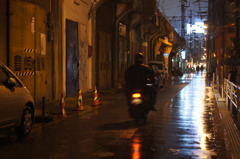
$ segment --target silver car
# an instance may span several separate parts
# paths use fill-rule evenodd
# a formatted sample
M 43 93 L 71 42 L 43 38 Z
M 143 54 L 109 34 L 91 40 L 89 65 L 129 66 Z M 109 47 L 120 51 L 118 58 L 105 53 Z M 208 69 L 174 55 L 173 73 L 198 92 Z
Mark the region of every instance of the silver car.
M 9 68 L 2 63 L 0 61 L 0 129 L 13 126 L 14 128 L 15 126 L 16 133 L 20 136 L 25 136 L 29 134 L 32 128 L 32 126 L 34 119 L 34 114 L 35 110 L 34 105 L 34 101 L 30 93 L 26 87 L 14 74 Z

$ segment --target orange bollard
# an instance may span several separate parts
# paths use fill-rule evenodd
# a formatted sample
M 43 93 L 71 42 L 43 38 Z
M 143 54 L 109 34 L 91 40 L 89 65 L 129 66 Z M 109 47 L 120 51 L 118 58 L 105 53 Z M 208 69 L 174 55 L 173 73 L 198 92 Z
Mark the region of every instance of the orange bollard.
M 63 115 L 61 116 L 66 117 L 67 115 L 66 116 L 65 105 L 64 94 L 62 93 L 60 104 L 60 115 Z
M 101 105 L 100 104 L 97 92 L 96 85 L 95 88 L 94 95 L 94 99 L 93 106 Z
M 76 110 L 79 111 L 85 110 L 83 108 L 83 102 L 81 90 L 80 88 L 78 96 L 77 106 Z

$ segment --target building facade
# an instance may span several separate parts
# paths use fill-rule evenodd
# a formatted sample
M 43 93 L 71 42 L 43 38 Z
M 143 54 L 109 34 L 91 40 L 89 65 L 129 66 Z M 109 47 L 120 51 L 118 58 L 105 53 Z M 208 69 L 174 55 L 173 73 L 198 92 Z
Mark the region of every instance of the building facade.
M 120 88 L 125 86 L 124 74 L 127 67 L 134 63 L 134 55 L 141 51 L 145 56 L 144 62 L 146 63 L 150 60 L 165 60 L 165 66 L 169 75 L 171 74 L 171 59 L 184 45 L 181 38 L 174 30 L 170 24 L 158 10 L 156 6 L 156 0 L 61 0 L 2 0 L 0 5 L 2 14 L 0 16 L 2 23 L 0 34 L 1 61 L 10 67 L 13 71 L 26 85 L 29 89 L 38 104 L 44 96 L 47 100 L 60 99 L 62 93 L 67 97 L 76 97 L 80 88 L 84 92 L 92 90 L 96 85 L 99 90 L 113 88 Z

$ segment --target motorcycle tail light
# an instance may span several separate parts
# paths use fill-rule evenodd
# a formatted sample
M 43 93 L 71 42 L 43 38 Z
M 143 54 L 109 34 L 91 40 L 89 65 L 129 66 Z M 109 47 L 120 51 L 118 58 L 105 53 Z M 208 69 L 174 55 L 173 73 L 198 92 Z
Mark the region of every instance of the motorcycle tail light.
M 141 98 L 141 94 L 139 93 L 133 93 L 132 96 L 132 98 Z

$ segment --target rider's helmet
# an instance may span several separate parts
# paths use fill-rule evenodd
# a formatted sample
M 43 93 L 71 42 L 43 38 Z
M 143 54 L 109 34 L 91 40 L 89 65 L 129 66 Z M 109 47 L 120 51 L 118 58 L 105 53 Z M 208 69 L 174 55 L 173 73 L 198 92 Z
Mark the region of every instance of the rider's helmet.
M 135 62 L 138 63 L 142 63 L 143 61 L 143 54 L 141 53 L 139 53 L 135 55 Z

